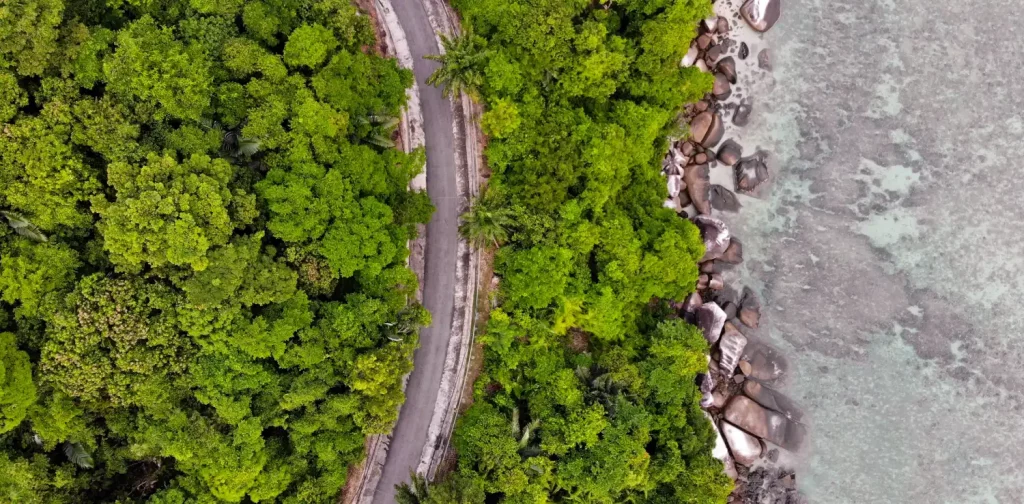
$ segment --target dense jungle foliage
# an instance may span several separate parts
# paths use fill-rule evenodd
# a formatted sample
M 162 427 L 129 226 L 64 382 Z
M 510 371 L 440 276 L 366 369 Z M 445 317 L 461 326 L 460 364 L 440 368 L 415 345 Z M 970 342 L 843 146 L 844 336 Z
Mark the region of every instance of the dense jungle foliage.
M 0 11 L 0 503 L 79 503 L 334 502 L 344 482 L 348 465 L 361 457 L 365 435 L 387 431 L 395 417 L 418 328 L 430 317 L 410 300 L 417 280 L 405 265 L 407 241 L 432 210 L 426 195 L 405 190 L 423 164 L 423 153 L 405 154 L 392 148 L 391 131 L 413 75 L 365 49 L 374 39 L 369 22 L 344 0 L 3 0 Z
M 460 420 L 454 439 L 459 465 L 446 482 L 402 488 L 403 502 L 608 503 L 722 503 L 733 486 L 711 454 L 715 434 L 699 407 L 695 375 L 706 367 L 707 344 L 697 329 L 671 317 L 666 301 L 680 300 L 694 289 L 703 248 L 697 228 L 662 205 L 667 193 L 659 166 L 681 105 L 701 98 L 711 87 L 711 77 L 679 64 L 696 32 L 697 23 L 712 13 L 708 0 L 454 0 L 470 35 L 447 41 L 441 69 L 432 79 L 452 92 L 469 92 L 487 106 L 481 124 L 491 139 L 485 153 L 493 174 L 487 193 L 464 218 L 463 232 L 481 245 L 500 245 L 494 264 L 502 284 L 485 334 L 485 368 L 476 383 L 475 402 Z

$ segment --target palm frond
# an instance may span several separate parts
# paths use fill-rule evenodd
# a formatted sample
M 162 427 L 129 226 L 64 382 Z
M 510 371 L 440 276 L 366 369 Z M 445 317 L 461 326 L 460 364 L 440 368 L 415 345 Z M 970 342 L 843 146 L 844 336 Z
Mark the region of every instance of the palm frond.
M 410 473 L 410 480 L 412 484 L 406 483 L 395 485 L 396 493 L 395 497 L 397 504 L 422 504 L 428 501 L 429 491 L 428 485 L 425 477 L 414 472 Z
M 387 131 L 391 131 L 397 128 L 400 123 L 400 117 L 391 117 L 380 123 L 381 128 Z
M 242 138 L 240 137 L 238 141 L 238 147 L 237 145 L 236 155 L 241 156 L 250 157 L 256 154 L 259 150 L 261 144 L 260 140 L 253 138 Z
M 70 461 L 82 468 L 93 468 L 93 458 L 80 443 L 76 442 L 75 443 L 67 442 L 64 447 L 64 452 Z
M 0 211 L 0 215 L 2 215 L 7 219 L 8 223 L 14 230 L 17 234 L 38 242 L 47 242 L 48 238 L 41 230 L 22 215 L 12 212 L 4 211 Z
M 380 134 L 373 134 L 365 139 L 371 144 L 386 149 L 395 147 L 395 142 L 391 140 L 391 139 Z
M 456 38 L 442 37 L 442 45 L 444 49 L 444 54 L 426 56 L 427 59 L 440 62 L 440 67 L 435 70 L 427 80 L 429 85 L 442 87 L 442 92 L 445 97 L 455 96 L 465 93 L 475 98 L 483 80 L 482 68 L 486 62 L 488 52 L 476 46 L 476 40 L 470 33 Z
M 518 407 L 514 407 L 512 411 L 512 418 L 510 424 L 511 429 L 513 433 L 517 435 L 520 433 L 519 416 L 519 411 Z
M 528 424 L 523 430 L 522 436 L 520 438 L 518 444 L 519 448 L 526 448 L 529 444 L 530 438 L 532 433 L 531 429 Z

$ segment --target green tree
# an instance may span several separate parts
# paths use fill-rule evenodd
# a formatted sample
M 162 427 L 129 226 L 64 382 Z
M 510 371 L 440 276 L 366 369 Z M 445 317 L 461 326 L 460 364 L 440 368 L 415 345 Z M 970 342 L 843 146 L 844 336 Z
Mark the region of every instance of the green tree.
M 350 118 L 368 117 L 372 115 L 388 115 L 397 116 L 400 108 L 405 105 L 407 97 L 406 90 L 413 84 L 413 75 L 411 70 L 400 68 L 394 60 L 381 58 L 377 56 L 360 52 L 338 51 L 313 77 L 310 82 L 318 99 L 348 114 Z
M 93 275 L 82 280 L 74 293 L 66 299 L 64 307 L 53 315 L 42 350 L 40 366 L 42 381 L 52 384 L 67 395 L 99 405 L 145 405 L 151 401 L 164 401 L 169 378 L 184 370 L 190 346 L 188 341 L 180 337 L 174 323 L 174 297 L 166 288 L 136 280 L 132 281 L 107 278 L 103 275 Z
M 227 245 L 216 249 L 209 254 L 209 267 L 194 274 L 180 285 L 189 303 L 202 308 L 215 307 L 230 300 L 246 306 L 257 305 L 264 305 L 289 299 L 295 294 L 296 274 L 284 264 L 261 252 L 262 232 L 252 236 L 237 238 Z
M 28 76 L 41 75 L 51 61 L 50 57 L 57 49 L 58 25 L 61 21 L 65 3 L 61 0 L 12 0 L 0 5 L 0 67 L 14 67 L 19 74 Z
M 706 346 L 697 329 L 678 321 L 655 325 L 670 312 L 668 302 L 681 300 L 694 288 L 703 247 L 696 227 L 662 206 L 665 185 L 659 169 L 678 110 L 710 89 L 710 77 L 677 65 L 696 34 L 697 24 L 710 13 L 710 2 L 687 0 L 622 0 L 594 3 L 581 0 L 455 0 L 470 38 L 451 44 L 434 79 L 454 90 L 472 88 L 488 109 L 481 121 L 488 138 L 489 190 L 502 194 L 502 206 L 475 205 L 465 227 L 482 242 L 502 244 L 494 263 L 501 287 L 484 336 L 484 366 L 475 388 L 475 403 L 459 421 L 455 435 L 460 486 L 506 502 L 638 502 L 723 503 L 733 486 L 710 452 L 716 438 L 701 409 L 694 375 L 706 366 Z M 496 209 L 514 209 L 507 224 L 497 225 Z
M 137 140 L 141 133 L 141 127 L 132 121 L 132 115 L 128 108 L 107 96 L 99 99 L 84 99 L 77 102 L 73 107 L 75 122 L 72 127 L 72 141 L 76 144 L 88 147 L 111 161 L 119 161 L 126 162 L 135 159 L 141 149 Z
M 145 110 L 151 110 L 155 117 L 160 118 L 166 115 L 174 118 L 198 120 L 210 105 L 210 95 L 212 80 L 209 71 L 210 64 L 205 54 L 193 47 L 187 47 L 175 38 L 173 29 L 159 26 L 150 16 L 144 16 L 119 32 L 116 41 L 117 47 L 112 56 L 104 60 L 104 71 L 110 91 Z
M 0 123 L 8 122 L 16 116 L 19 108 L 24 107 L 28 104 L 28 95 L 19 87 L 16 76 L 11 72 L 0 70 Z
M 284 60 L 290 66 L 294 67 L 303 66 L 314 69 L 320 66 L 337 47 L 339 43 L 330 30 L 318 24 L 309 25 L 304 24 L 293 31 L 289 37 L 284 49 Z
M 516 104 L 510 100 L 496 99 L 491 108 L 484 113 L 481 119 L 481 125 L 485 133 L 494 138 L 503 138 L 513 133 L 521 125 L 521 121 Z
M 10 246 L 10 253 L 0 253 L 0 299 L 12 305 L 17 304 L 16 312 L 23 317 L 34 317 L 56 308 L 56 304 L 65 293 L 73 288 L 75 277 L 75 271 L 81 264 L 77 253 L 65 245 L 44 243 L 37 244 L 26 240 L 19 240 Z
M 442 86 L 444 97 L 456 96 L 465 93 L 472 97 L 476 97 L 483 82 L 483 66 L 486 61 L 487 53 L 477 45 L 477 40 L 470 34 L 454 38 L 442 37 L 443 54 L 426 56 L 425 58 L 440 62 L 440 67 L 434 71 L 427 81 L 429 85 Z
M 111 163 L 108 168 L 108 182 L 116 192 L 116 200 L 111 202 L 99 197 L 93 199 L 93 210 L 101 216 L 97 227 L 103 234 L 105 247 L 111 254 L 111 259 L 128 271 L 137 271 L 145 264 L 155 267 L 167 265 L 188 266 L 197 271 L 205 269 L 209 263 L 207 254 L 210 249 L 227 243 L 235 227 L 248 222 L 232 222 L 232 210 L 244 204 L 250 197 L 241 191 L 232 192 L 229 184 L 233 176 L 233 168 L 227 161 L 196 154 L 180 164 L 169 156 L 150 155 L 142 167 L 119 162 Z
M 401 504 L 482 504 L 485 500 L 485 496 L 474 481 L 455 475 L 446 476 L 441 480 L 428 484 L 422 476 L 411 474 L 412 485 L 405 483 L 396 486 L 396 503 Z
M 0 172 L 0 200 L 6 200 L 8 206 L 44 231 L 53 231 L 60 227 L 85 227 L 90 225 L 92 217 L 81 209 L 82 204 L 94 195 L 100 188 L 95 171 L 72 146 L 70 128 L 60 110 L 66 104 L 55 103 L 43 111 L 43 115 L 23 119 L 5 127 L 5 134 L 0 136 L 0 163 L 5 167 Z
M 500 250 L 496 258 L 496 269 L 502 276 L 504 285 L 502 294 L 512 305 L 540 309 L 545 308 L 565 294 L 570 282 L 570 275 L 572 268 L 572 253 L 568 249 L 547 246 L 517 250 L 504 248 Z
M 0 434 L 7 432 L 17 427 L 25 417 L 28 409 L 36 400 L 36 388 L 32 378 L 31 366 L 28 355 L 17 347 L 14 334 L 10 333 L 0 333 Z
M 104 79 L 103 66 L 103 60 L 112 50 L 112 45 L 116 37 L 116 33 L 108 28 L 100 27 L 91 28 L 80 23 L 70 26 L 65 35 L 65 61 L 62 62 L 61 69 L 62 74 L 70 74 L 76 83 L 85 88 L 92 89 L 96 83 Z

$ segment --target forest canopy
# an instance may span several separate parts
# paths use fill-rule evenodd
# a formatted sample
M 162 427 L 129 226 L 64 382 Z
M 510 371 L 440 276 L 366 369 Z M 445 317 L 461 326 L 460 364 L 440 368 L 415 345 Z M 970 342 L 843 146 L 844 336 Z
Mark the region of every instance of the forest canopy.
M 466 92 L 486 105 L 481 125 L 490 137 L 485 156 L 493 173 L 486 192 L 463 219 L 463 233 L 482 246 L 500 245 L 493 263 L 501 284 L 484 336 L 484 368 L 476 383 L 474 402 L 459 421 L 453 440 L 459 465 L 445 480 L 403 488 L 399 495 L 408 503 L 648 503 L 699 504 L 724 503 L 733 485 L 711 453 L 716 435 L 700 408 L 695 375 L 706 368 L 707 345 L 699 330 L 677 319 L 669 306 L 694 290 L 704 249 L 697 228 L 662 204 L 668 194 L 660 170 L 669 136 L 681 134 L 675 120 L 683 105 L 701 98 L 711 87 L 710 75 L 679 66 L 700 21 L 712 14 L 709 0 L 455 0 L 467 34 L 446 42 L 441 69 L 431 79 L 451 92 Z
M 345 481 L 348 464 L 361 458 L 365 435 L 388 431 L 402 399 L 401 378 L 410 368 L 417 328 L 430 318 L 412 299 L 417 278 L 406 266 L 407 242 L 432 211 L 427 195 L 406 190 L 425 162 L 421 150 L 408 154 L 392 148 L 391 130 L 414 77 L 391 60 L 374 55 L 371 24 L 346 0 L 8 0 L 0 4 L 0 501 L 26 503 L 333 502 Z

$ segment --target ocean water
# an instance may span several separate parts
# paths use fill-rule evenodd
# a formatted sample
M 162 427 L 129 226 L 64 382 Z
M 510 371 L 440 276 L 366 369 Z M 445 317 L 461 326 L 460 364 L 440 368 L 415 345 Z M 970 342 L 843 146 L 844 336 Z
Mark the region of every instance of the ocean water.
M 751 42 L 751 52 L 733 100 L 754 99 L 754 112 L 747 128 L 729 130 L 750 152 L 759 148 L 769 153 L 773 180 L 758 198 L 743 197 L 741 213 L 721 215 L 744 244 L 746 262 L 728 274 L 732 286 L 748 285 L 760 293 L 765 308 L 759 335 L 784 351 L 792 363 L 786 392 L 804 407 L 812 433 L 805 451 L 796 458 L 799 486 L 813 503 L 1024 503 L 1024 311 L 1020 301 L 1024 284 L 1024 56 L 1021 4 L 1006 0 L 783 0 L 781 21 L 764 36 L 736 29 L 736 37 Z M 757 52 L 764 46 L 772 51 L 772 72 L 755 71 Z M 730 170 L 722 166 L 712 169 L 714 180 L 729 180 Z M 717 10 L 729 12 L 728 0 L 720 0 Z

